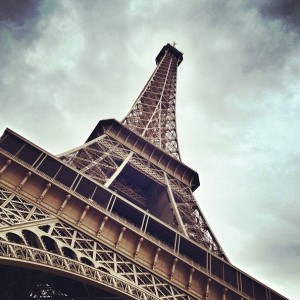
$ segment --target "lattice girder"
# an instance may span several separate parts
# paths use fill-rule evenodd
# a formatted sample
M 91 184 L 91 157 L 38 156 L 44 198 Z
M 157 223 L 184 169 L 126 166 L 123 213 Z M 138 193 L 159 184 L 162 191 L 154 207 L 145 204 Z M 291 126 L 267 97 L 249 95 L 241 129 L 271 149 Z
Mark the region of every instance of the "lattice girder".
M 178 159 L 180 158 L 176 129 L 175 109 L 176 87 L 177 68 L 182 59 L 182 54 L 172 46 L 168 45 L 164 50 L 163 56 L 158 63 L 157 67 L 148 82 L 132 107 L 130 111 L 124 119 L 123 124 L 146 139 L 153 144 L 169 153 Z
M 176 218 L 176 224 L 180 223 L 179 218 L 181 218 L 185 231 L 190 238 L 200 243 L 208 249 L 223 256 L 224 252 L 217 241 L 197 204 L 192 192 L 189 187 L 180 182 L 179 180 L 167 174 L 152 163 L 135 153 L 128 159 L 127 164 L 141 173 L 150 178 L 159 184 L 167 187 L 168 182 L 175 197 L 175 204 L 178 208 L 179 215 Z M 108 136 L 103 135 L 87 145 L 83 145 L 80 150 L 76 149 L 60 156 L 70 164 L 93 178 L 103 184 L 109 181 L 109 175 L 99 180 L 99 174 L 104 174 L 108 166 L 101 163 L 101 158 L 109 153 L 110 155 L 110 160 L 114 162 L 112 171 L 116 172 L 120 166 L 130 154 L 130 149 L 114 140 Z M 139 188 L 134 185 L 134 178 L 129 187 L 125 182 L 132 179 L 120 179 L 116 178 L 111 184 L 111 188 L 117 191 L 141 207 L 147 209 L 147 200 Z M 84 166 L 82 162 L 82 153 L 86 153 L 95 148 L 102 149 L 102 152 L 98 151 L 96 156 L 85 160 Z M 97 168 L 101 173 L 93 172 L 93 168 Z M 169 179 L 167 184 L 165 175 Z M 201 223 L 201 228 L 197 225 Z M 72 155 L 77 152 L 76 156 Z
M 79 281 L 83 281 L 99 287 L 108 289 L 124 296 L 128 299 L 141 299 L 158 300 L 160 298 L 143 288 L 139 288 L 135 283 L 133 284 L 128 281 L 125 281 L 118 276 L 112 275 L 87 265 L 47 251 L 26 246 L 8 242 L 0 241 L 0 262 L 5 262 L 5 264 L 14 264 L 19 263 L 19 265 L 28 268 L 35 268 L 38 266 L 43 267 L 45 271 L 63 276 L 74 278 Z M 51 288 L 51 295 L 47 294 L 44 296 L 48 299 L 56 299 L 52 293 L 54 292 Z
M 77 148 L 62 154 L 59 157 L 75 168 L 88 175 L 103 184 L 105 184 L 116 171 L 121 164 L 124 159 L 129 155 L 130 151 L 112 139 L 108 136 L 103 135 L 96 140 L 91 143 L 86 144 L 79 149 Z
M 8 226 L 0 231 L 0 258 L 11 256 L 10 248 L 15 254 L 15 258 L 21 259 L 25 259 L 34 263 L 50 265 L 58 269 L 66 269 L 81 274 L 83 268 L 88 273 L 93 274 L 94 280 L 98 270 L 103 270 L 108 277 L 107 272 L 117 275 L 120 283 L 121 277 L 125 281 L 121 288 L 124 290 L 128 289 L 128 284 L 135 285 L 142 290 L 147 290 L 151 293 L 156 292 L 152 297 L 149 293 L 146 299 L 177 299 L 181 296 L 181 299 L 192 300 L 192 297 L 188 296 L 152 274 L 98 242 L 77 230 L 43 212 L 45 219 L 36 222 L 33 214 L 26 224 L 21 221 L 13 226 Z M 39 242 L 36 245 L 40 251 L 32 249 L 32 244 L 28 239 L 28 235 L 24 235 L 25 231 L 32 233 Z M 54 254 L 45 243 L 45 236 L 48 236 L 56 245 Z M 33 205 L 18 197 L 17 197 L 20 206 Z M 1 191 L 16 198 L 14 194 L 2 188 Z M 77 260 L 73 262 L 70 261 L 70 253 L 67 249 L 72 250 L 72 259 Z M 172 296 L 166 296 L 166 290 L 172 290 Z M 11 213 L 16 214 L 17 210 L 12 209 Z M 9 240 L 16 237 L 17 235 L 21 239 Z M 48 256 L 44 251 L 48 251 Z M 88 264 L 83 266 L 82 263 Z M 16 225 L 22 225 L 21 227 Z M 94 272 L 92 268 L 95 268 Z

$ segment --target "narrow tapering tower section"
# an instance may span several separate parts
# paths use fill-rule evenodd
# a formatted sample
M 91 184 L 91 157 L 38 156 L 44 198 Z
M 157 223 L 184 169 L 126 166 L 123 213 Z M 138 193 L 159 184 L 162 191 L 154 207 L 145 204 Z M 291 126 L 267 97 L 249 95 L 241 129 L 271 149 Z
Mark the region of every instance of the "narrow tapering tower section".
M 133 131 L 143 137 L 156 146 L 162 149 L 178 159 L 180 159 L 180 154 L 178 144 L 176 126 L 175 107 L 176 99 L 177 69 L 183 59 L 183 54 L 174 47 L 168 44 L 162 48 L 156 59 L 157 67 L 129 112 L 122 122 L 124 124 Z
M 200 185 L 198 173 L 181 162 L 176 131 L 175 108 L 177 68 L 182 61 L 182 53 L 167 43 L 156 57 L 156 69 L 128 114 L 121 123 L 113 119 L 100 121 L 83 145 L 57 156 L 50 154 L 7 128 L 0 140 L 0 272 L 1 276 L 0 295 L 5 295 L 6 299 L 47 299 L 51 300 L 66 299 L 165 300 L 282 300 L 286 299 L 240 270 L 230 263 L 208 224 L 192 193 Z

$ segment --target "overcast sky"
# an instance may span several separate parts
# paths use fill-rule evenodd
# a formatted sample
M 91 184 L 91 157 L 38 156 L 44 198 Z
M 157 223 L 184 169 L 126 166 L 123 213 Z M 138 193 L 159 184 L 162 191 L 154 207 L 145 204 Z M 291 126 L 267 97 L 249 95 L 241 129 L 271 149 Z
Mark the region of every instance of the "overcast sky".
M 10 128 L 53 154 L 57 154 L 82 144 L 100 119 L 115 118 L 120 121 L 127 113 L 155 67 L 155 57 L 166 43 L 176 41 L 178 50 L 184 52 L 184 61 L 179 67 L 177 95 L 177 124 L 182 161 L 199 172 L 201 184 L 195 195 L 214 232 L 232 263 L 290 299 L 300 299 L 300 116 L 300 1 L 284 0 L 248 0 L 167 1 L 22 1 L 2 0 L 0 6 L 0 131 Z

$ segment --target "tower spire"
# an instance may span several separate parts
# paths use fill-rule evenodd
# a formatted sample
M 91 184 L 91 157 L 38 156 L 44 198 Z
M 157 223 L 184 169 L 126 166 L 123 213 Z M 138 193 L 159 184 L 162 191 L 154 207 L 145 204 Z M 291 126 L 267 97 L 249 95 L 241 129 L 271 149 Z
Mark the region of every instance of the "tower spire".
M 173 46 L 167 44 L 162 49 L 156 58 L 156 62 L 157 66 L 150 78 L 130 110 L 122 122 L 124 125 L 158 147 L 180 160 L 180 155 L 177 137 L 175 109 L 176 99 L 177 68 L 183 59 L 183 54 Z

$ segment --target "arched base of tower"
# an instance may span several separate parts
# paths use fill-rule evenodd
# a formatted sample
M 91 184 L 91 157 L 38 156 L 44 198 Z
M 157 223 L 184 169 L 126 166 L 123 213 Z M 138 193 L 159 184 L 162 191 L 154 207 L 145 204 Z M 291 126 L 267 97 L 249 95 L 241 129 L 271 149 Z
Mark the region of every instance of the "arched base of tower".
M 29 300 L 33 299 L 38 300 L 42 299 L 57 300 L 121 300 L 126 298 L 120 297 L 82 282 L 40 271 L 20 267 L 5 265 L 0 265 L 0 294 L 2 300 Z

